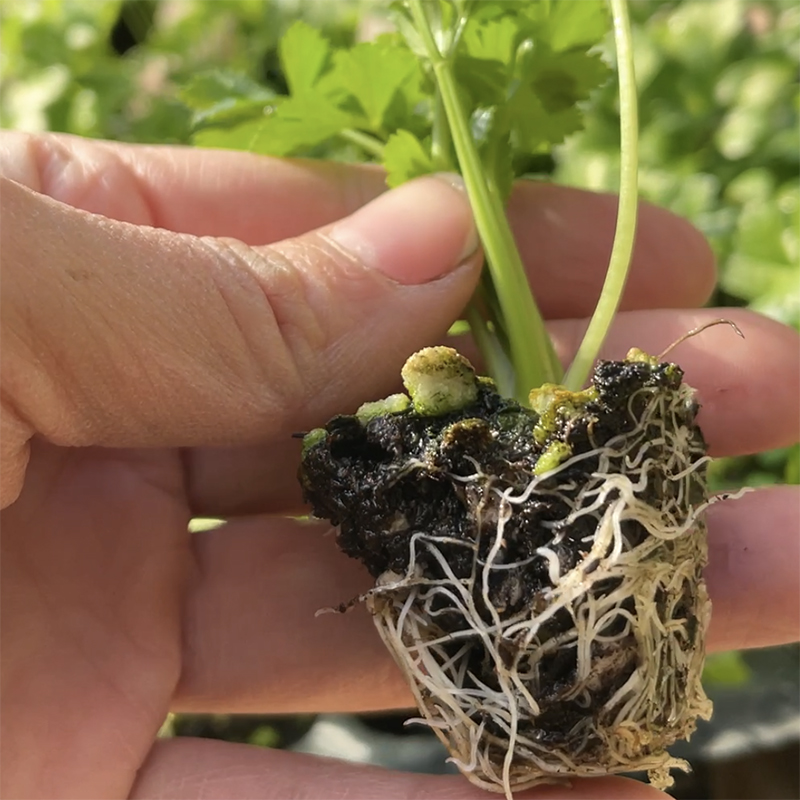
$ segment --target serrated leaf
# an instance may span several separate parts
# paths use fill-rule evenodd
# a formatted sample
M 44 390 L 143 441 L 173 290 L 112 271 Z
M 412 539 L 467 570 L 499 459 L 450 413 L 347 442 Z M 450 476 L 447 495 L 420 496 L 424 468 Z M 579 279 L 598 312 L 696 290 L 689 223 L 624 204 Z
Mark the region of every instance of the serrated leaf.
M 517 91 L 508 106 L 511 117 L 511 127 L 517 147 L 528 152 L 538 152 L 546 145 L 560 144 L 566 136 L 582 128 L 582 118 L 580 110 L 574 105 L 557 112 L 548 111 L 537 94 L 531 86 L 522 86 Z
M 328 64 L 330 52 L 330 44 L 317 30 L 300 19 L 288 29 L 281 39 L 279 46 L 280 61 L 292 96 L 301 95 L 313 89 L 316 83 Z
M 252 120 L 257 121 L 263 120 L 266 111 L 276 106 L 281 98 L 272 98 L 267 101 L 258 101 L 230 98 L 219 102 L 209 108 L 195 112 L 191 119 L 191 129 L 193 133 L 210 127 L 227 128 L 235 127 Z
M 184 86 L 179 89 L 178 96 L 183 103 L 193 110 L 200 110 L 207 109 L 224 100 L 237 99 L 259 100 L 268 99 L 274 96 L 274 92 L 256 82 L 244 74 L 233 71 L 219 69 L 201 73 L 190 78 Z
M 219 69 L 201 73 L 191 77 L 178 93 L 179 99 L 190 108 L 194 110 L 208 109 L 221 101 L 235 99 L 261 100 L 271 98 L 275 93 L 254 81 L 246 75 L 232 71 Z
M 212 126 L 227 127 L 237 126 L 249 120 L 263 119 L 265 107 L 276 102 L 275 92 L 257 83 L 244 74 L 225 70 L 214 70 L 193 76 L 179 92 L 179 99 L 194 112 L 191 121 L 191 127 L 193 131 Z
M 467 54 L 475 58 L 497 61 L 505 65 L 510 65 L 520 34 L 519 21 L 514 17 L 505 14 L 495 19 L 486 19 L 487 11 L 495 12 L 494 8 L 484 7 L 481 14 L 472 16 L 465 28 L 462 40 L 464 48 Z
M 400 34 L 403 38 L 412 53 L 418 58 L 423 59 L 427 57 L 427 49 L 421 37 L 414 24 L 409 10 L 401 0 L 394 0 L 390 5 L 390 12 L 391 18 Z
M 338 51 L 334 57 L 334 68 L 325 84 L 326 91 L 337 86 L 344 87 L 357 101 L 371 129 L 378 130 L 382 127 L 385 113 L 397 91 L 405 84 L 418 80 L 420 75 L 418 61 L 408 49 L 380 39 L 373 42 L 361 43 L 347 50 Z
M 474 105 L 488 105 L 502 102 L 505 97 L 509 82 L 508 66 L 500 61 L 480 58 L 459 54 L 454 61 L 454 74 L 459 85 L 470 98 Z
M 576 52 L 554 54 L 541 52 L 533 55 L 525 68 L 525 74 L 522 79 L 531 85 L 545 108 L 551 113 L 555 113 L 566 110 L 589 97 L 591 91 L 603 84 L 612 73 L 599 55 Z
M 226 128 L 213 127 L 200 130 L 192 135 L 192 144 L 199 147 L 249 151 L 254 140 L 265 121 L 263 117 Z
M 353 117 L 333 104 L 324 97 L 313 93 L 308 93 L 299 97 L 292 97 L 287 99 L 277 107 L 273 114 L 267 118 L 259 129 L 250 149 L 258 153 L 279 156 L 291 155 L 314 147 L 324 142 L 353 125 Z
M 390 136 L 385 146 L 383 164 L 387 172 L 387 185 L 392 188 L 421 175 L 428 174 L 434 171 L 434 167 L 430 154 L 418 139 L 408 131 L 401 130 Z
M 606 2 L 602 0 L 557 0 L 552 5 L 548 19 L 549 45 L 552 50 L 558 52 L 577 47 L 589 47 L 600 42 L 609 30 L 609 20 Z

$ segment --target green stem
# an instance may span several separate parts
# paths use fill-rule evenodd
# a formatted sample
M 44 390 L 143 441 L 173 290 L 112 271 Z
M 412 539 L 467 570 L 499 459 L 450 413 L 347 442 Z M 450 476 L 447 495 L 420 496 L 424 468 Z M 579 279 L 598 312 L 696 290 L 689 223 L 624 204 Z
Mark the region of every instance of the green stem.
M 344 129 L 339 132 L 339 136 L 347 141 L 360 147 L 378 160 L 382 160 L 384 155 L 384 144 L 380 140 L 373 136 L 354 129 Z
M 466 317 L 472 336 L 482 355 L 488 371 L 495 381 L 499 393 L 504 396 L 510 396 L 514 390 L 514 371 L 507 354 L 500 341 L 495 331 L 491 330 L 487 321 L 481 310 L 479 289 L 468 305 L 466 311 Z
M 568 389 L 576 391 L 583 387 L 605 339 L 619 305 L 626 281 L 632 253 L 636 228 L 638 197 L 638 121 L 637 98 L 631 31 L 626 0 L 609 0 L 612 12 L 619 80 L 621 147 L 620 191 L 615 235 L 607 274 L 600 297 L 577 354 L 570 367 L 564 382 Z
M 501 197 L 488 183 L 462 107 L 450 61 L 438 50 L 422 0 L 408 0 L 415 27 L 425 44 L 447 116 L 453 142 L 501 308 L 503 327 L 507 332 L 510 344 L 510 356 L 515 372 L 514 396 L 520 403 L 527 403 L 529 391 L 545 382 L 558 382 L 561 377 L 561 369 L 539 311 L 532 296 L 525 271 L 506 217 Z
M 435 96 L 434 115 L 433 122 L 431 152 L 432 160 L 437 169 L 444 171 L 452 171 L 453 167 L 451 160 L 451 144 L 450 131 L 440 91 L 437 85 Z

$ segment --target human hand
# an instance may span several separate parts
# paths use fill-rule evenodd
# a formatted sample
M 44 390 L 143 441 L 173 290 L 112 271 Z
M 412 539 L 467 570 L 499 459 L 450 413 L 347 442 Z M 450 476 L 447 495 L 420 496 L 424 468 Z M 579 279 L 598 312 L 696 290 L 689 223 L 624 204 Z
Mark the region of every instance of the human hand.
M 167 712 L 257 712 L 360 711 L 410 705 L 410 696 L 363 609 L 315 618 L 314 611 L 358 595 L 370 582 L 360 566 L 339 553 L 326 527 L 286 518 L 301 508 L 295 475 L 299 446 L 289 435 L 390 391 L 407 354 L 442 337 L 474 289 L 480 262 L 465 197 L 442 179 L 423 179 L 384 196 L 382 175 L 371 168 L 275 161 L 237 153 L 116 145 L 66 137 L 1 134 L 2 216 L 2 598 L 2 795 L 9 798 L 216 797 L 485 797 L 459 777 L 414 776 L 243 745 L 188 739 L 153 741 Z M 709 586 L 715 606 L 709 645 L 714 649 L 778 644 L 798 636 L 798 504 L 793 489 L 765 489 L 711 509 Z M 700 420 L 714 456 L 733 455 L 790 444 L 797 437 L 798 341 L 793 331 L 745 311 L 725 309 L 747 335 L 744 342 L 717 328 L 684 343 L 675 354 L 703 404 Z M 612 236 L 616 199 L 534 183 L 518 186 L 509 210 L 539 302 L 563 356 L 573 352 L 602 281 Z M 695 230 L 668 213 L 644 206 L 630 285 L 604 355 L 619 358 L 633 344 L 653 353 L 718 312 L 691 309 L 705 300 L 713 285 L 712 255 Z M 618 777 L 533 790 L 529 797 L 659 797 L 662 793 Z M 186 523 L 197 514 L 229 518 L 221 529 L 189 535 Z

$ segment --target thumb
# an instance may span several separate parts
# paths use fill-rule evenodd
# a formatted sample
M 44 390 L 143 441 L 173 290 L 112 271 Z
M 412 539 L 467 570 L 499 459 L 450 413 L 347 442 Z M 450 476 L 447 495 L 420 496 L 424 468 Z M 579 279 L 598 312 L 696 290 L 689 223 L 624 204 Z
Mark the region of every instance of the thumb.
M 320 422 L 322 418 L 391 388 L 405 356 L 442 335 L 469 299 L 479 272 L 478 243 L 467 199 L 454 177 L 421 178 L 385 194 L 332 226 L 269 246 L 252 248 L 236 240 L 192 236 L 115 221 L 74 209 L 7 180 L 2 185 L 3 246 L 0 252 L 2 275 L 2 479 L 5 489 L 20 488 L 30 437 L 37 433 L 57 444 L 75 446 L 183 446 L 253 442 Z

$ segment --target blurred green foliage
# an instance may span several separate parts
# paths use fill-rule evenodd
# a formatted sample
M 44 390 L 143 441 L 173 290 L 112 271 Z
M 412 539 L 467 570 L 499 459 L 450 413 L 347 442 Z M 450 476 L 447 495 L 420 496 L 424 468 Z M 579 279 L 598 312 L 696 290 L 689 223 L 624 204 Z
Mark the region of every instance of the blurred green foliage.
M 714 304 L 747 306 L 800 329 L 800 143 L 798 77 L 800 58 L 800 5 L 794 0 L 633 0 L 632 9 L 641 111 L 641 189 L 644 197 L 687 217 L 708 236 L 719 261 L 720 277 Z M 31 131 L 59 131 L 85 136 L 146 143 L 189 142 L 195 130 L 200 143 L 215 144 L 214 136 L 203 138 L 203 114 L 228 114 L 232 124 L 251 107 L 287 90 L 279 67 L 278 46 L 282 34 L 297 17 L 324 31 L 334 44 L 346 45 L 384 29 L 384 20 L 368 0 L 214 0 L 0 0 L 0 126 Z M 587 106 L 586 128 L 535 165 L 563 183 L 601 190 L 615 190 L 619 171 L 619 124 L 614 82 L 597 92 Z M 716 462 L 711 471 L 714 488 L 800 481 L 800 445 L 778 451 Z M 734 654 L 711 661 L 705 678 L 733 684 L 748 676 Z M 275 744 L 276 726 L 251 725 L 239 731 L 239 740 Z M 179 719 L 166 724 L 165 735 L 188 724 Z M 229 724 L 215 718 L 206 727 L 213 733 Z M 348 158 L 353 154 L 346 147 L 332 155 Z
M 796 327 L 800 327 L 800 184 L 800 138 L 797 70 L 800 59 L 800 6 L 793 0 L 685 0 L 681 1 L 643 0 L 633 3 L 636 65 L 641 100 L 640 121 L 641 190 L 644 197 L 691 219 L 709 238 L 720 262 L 720 279 L 717 303 L 748 306 Z M 583 132 L 562 147 L 556 177 L 563 182 L 599 189 L 614 189 L 617 182 L 619 136 L 614 85 L 600 91 Z

